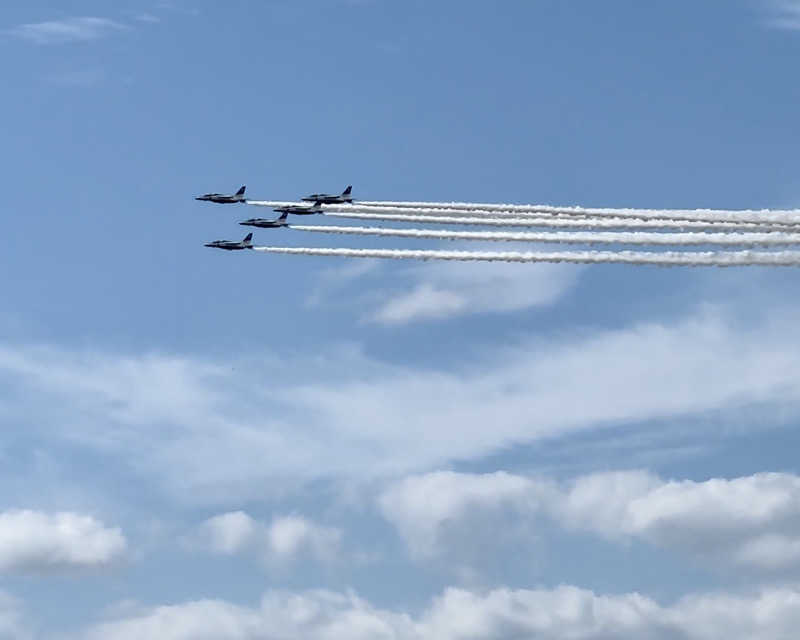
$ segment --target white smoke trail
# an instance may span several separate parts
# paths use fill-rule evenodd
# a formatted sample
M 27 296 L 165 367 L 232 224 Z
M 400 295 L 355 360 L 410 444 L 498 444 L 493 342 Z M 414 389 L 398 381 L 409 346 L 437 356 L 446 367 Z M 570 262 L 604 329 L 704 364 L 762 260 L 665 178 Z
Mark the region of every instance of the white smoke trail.
M 683 246 L 713 245 L 724 246 L 772 246 L 800 244 L 800 233 L 674 233 L 554 232 L 533 233 L 529 232 L 511 232 L 405 229 L 373 227 L 310 225 L 288 225 L 293 230 L 317 233 L 450 240 L 560 243 L 565 244 L 625 244 L 636 245 Z
M 661 252 L 655 253 L 622 251 L 616 252 L 583 251 L 577 252 L 485 252 L 422 250 L 281 247 L 275 246 L 256 246 L 253 250 L 266 253 L 338 257 L 427 260 L 535 263 L 617 264 L 668 266 L 716 266 L 721 267 L 744 266 L 800 266 L 800 251 L 766 252 L 745 251 L 733 252 Z
M 360 201 L 351 205 L 334 204 L 322 206 L 326 211 L 370 213 L 395 213 L 401 215 L 452 215 L 456 214 L 501 216 L 508 215 L 521 217 L 546 215 L 630 218 L 645 220 L 677 220 L 701 222 L 746 223 L 761 225 L 800 225 L 800 210 L 769 210 L 657 209 L 569 207 L 545 205 L 529 205 L 440 202 Z M 302 203 L 286 201 L 265 201 L 247 200 L 247 204 L 256 206 L 275 207 L 295 205 L 311 206 L 312 203 Z
M 332 210 L 339 211 L 351 210 L 366 213 L 411 213 L 423 215 L 452 215 L 456 213 L 474 215 L 512 215 L 520 217 L 531 215 L 556 215 L 631 218 L 646 220 L 657 219 L 714 222 L 767 224 L 784 225 L 800 225 L 800 211 L 742 210 L 743 211 L 702 209 L 694 210 L 662 210 L 650 209 L 561 207 L 545 205 L 480 204 L 466 203 L 360 202 L 353 205 L 332 205 Z
M 292 201 L 270 201 L 246 200 L 245 203 L 249 205 L 258 206 L 269 207 L 276 208 L 274 207 L 295 206 L 311 206 L 315 203 L 300 202 Z
M 503 218 L 440 216 L 423 216 L 419 215 L 354 213 L 339 211 L 327 211 L 323 214 L 328 217 L 363 220 L 373 220 L 427 224 L 455 224 L 471 226 L 572 229 L 584 230 L 601 229 L 637 229 L 641 230 L 664 229 L 723 231 L 739 231 L 768 232 L 784 230 L 770 225 L 743 224 L 661 220 L 634 220 L 623 218 L 582 218 L 578 219 L 545 217 L 541 218 Z

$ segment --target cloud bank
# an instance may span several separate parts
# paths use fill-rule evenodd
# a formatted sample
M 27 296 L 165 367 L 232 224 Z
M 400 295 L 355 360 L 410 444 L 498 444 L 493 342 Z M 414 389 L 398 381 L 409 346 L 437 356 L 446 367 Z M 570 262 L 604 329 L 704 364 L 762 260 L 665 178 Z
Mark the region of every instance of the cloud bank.
M 778 588 L 745 595 L 723 594 L 693 595 L 667 607 L 637 593 L 604 596 L 568 585 L 551 590 L 519 590 L 499 589 L 482 593 L 450 588 L 444 591 L 419 617 L 379 608 L 351 593 L 316 591 L 298 593 L 268 592 L 256 608 L 239 607 L 222 601 L 208 600 L 151 608 L 134 617 L 106 622 L 87 631 L 85 640 L 134 640 L 155 636 L 164 640 L 287 640 L 291 638 L 373 640 L 507 640 L 515 638 L 536 638 L 540 640 L 635 638 L 662 640 L 747 640 L 758 637 L 773 640 L 794 640 L 800 620 L 800 592 L 790 588 Z
M 545 479 L 500 473 L 478 475 L 449 472 L 438 472 L 407 478 L 387 488 L 377 501 L 384 517 L 395 526 L 413 554 L 430 557 L 451 546 L 452 540 L 469 533 L 472 527 L 470 519 L 479 511 L 483 520 L 491 508 L 493 526 L 499 530 L 505 529 L 498 522 L 528 521 L 530 536 L 537 531 L 536 516 L 547 519 L 565 529 L 592 533 L 613 541 L 637 540 L 716 564 L 762 571 L 787 570 L 800 566 L 800 476 L 782 473 L 764 473 L 733 479 L 710 479 L 704 482 L 663 480 L 648 472 L 633 471 L 592 474 L 580 477 L 568 484 L 562 485 Z

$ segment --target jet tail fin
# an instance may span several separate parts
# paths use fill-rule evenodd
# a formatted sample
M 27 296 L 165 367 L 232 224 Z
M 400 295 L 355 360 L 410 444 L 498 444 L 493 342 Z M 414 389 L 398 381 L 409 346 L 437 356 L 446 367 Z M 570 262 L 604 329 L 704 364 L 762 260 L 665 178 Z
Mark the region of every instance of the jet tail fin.
M 284 222 L 284 224 L 287 220 L 289 213 L 288 215 L 288 211 L 284 211 L 280 216 L 277 221 Z
M 238 196 L 242 196 L 245 194 L 246 186 L 242 186 L 237 192 L 236 195 Z
M 253 233 L 251 232 L 246 235 L 242 242 L 242 244 L 246 246 L 251 246 L 252 242 Z
M 347 187 L 342 193 L 343 196 L 347 196 L 351 195 L 352 189 L 352 185 L 348 185 Z

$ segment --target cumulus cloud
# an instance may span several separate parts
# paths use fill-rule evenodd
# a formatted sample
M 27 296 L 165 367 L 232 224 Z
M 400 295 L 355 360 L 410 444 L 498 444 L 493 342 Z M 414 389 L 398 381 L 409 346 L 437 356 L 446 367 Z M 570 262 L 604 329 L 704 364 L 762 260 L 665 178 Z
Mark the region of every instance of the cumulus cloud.
M 61 20 L 46 21 L 19 25 L 10 30 L 11 34 L 34 44 L 45 45 L 62 44 L 74 42 L 82 42 L 96 40 L 129 29 L 126 25 L 107 18 L 95 17 L 75 17 Z
M 258 521 L 242 511 L 237 511 L 214 516 L 201 524 L 198 538 L 201 545 L 213 552 L 230 555 L 241 553 L 253 553 L 268 562 L 290 560 L 301 554 L 309 554 L 320 560 L 329 561 L 335 558 L 340 545 L 341 533 L 339 529 L 324 526 L 304 517 L 296 515 L 275 516 L 269 523 Z
M 331 559 L 339 544 L 341 534 L 339 530 L 318 525 L 307 519 L 299 516 L 290 515 L 273 519 L 268 531 L 269 551 L 281 557 L 290 557 L 295 555 L 304 548 L 308 548 L 320 558 Z
M 580 477 L 565 487 L 546 480 L 503 474 L 461 474 L 448 472 L 428 474 L 405 479 L 389 487 L 379 498 L 379 506 L 385 518 L 393 524 L 415 554 L 434 554 L 439 548 L 440 537 L 447 533 L 446 522 L 455 537 L 472 528 L 465 517 L 478 508 L 509 507 L 517 520 L 538 514 L 568 529 L 591 532 L 612 540 L 637 539 L 661 548 L 673 550 L 712 562 L 758 570 L 787 569 L 800 563 L 800 477 L 789 474 L 760 474 L 734 479 L 711 479 L 704 482 L 666 481 L 646 472 L 599 473 Z
M 621 474 L 596 474 L 580 479 L 554 507 L 554 513 L 568 525 L 596 532 L 610 537 L 625 536 L 637 537 L 664 548 L 680 549 L 699 556 L 758 569 L 786 568 L 799 559 L 797 547 L 800 542 L 800 478 L 792 474 L 767 473 L 732 479 L 711 479 L 704 482 L 680 481 L 663 482 L 641 473 Z
M 106 565 L 120 558 L 127 549 L 126 539 L 118 528 L 108 528 L 92 517 L 68 512 L 52 514 L 26 510 L 0 512 L 0 572 L 34 572 L 82 568 L 92 568 Z
M 506 505 L 520 512 L 536 512 L 539 501 L 539 489 L 536 483 L 530 479 L 501 472 L 483 475 L 462 474 L 451 472 L 437 472 L 418 476 L 410 476 L 391 486 L 379 497 L 379 506 L 384 517 L 396 527 L 416 555 L 428 556 L 438 551 L 438 545 L 443 528 L 447 523 Z
M 496 640 L 533 637 L 539 640 L 637 638 L 699 640 L 750 640 L 754 638 L 794 640 L 800 620 L 800 592 L 791 588 L 772 589 L 750 594 L 705 594 L 689 596 L 667 607 L 636 593 L 607 596 L 567 585 L 550 590 L 521 590 L 499 589 L 482 593 L 449 588 L 419 616 L 378 608 L 355 595 L 321 591 L 297 593 L 267 592 L 258 608 L 239 607 L 222 601 L 200 601 L 154 608 L 134 617 L 106 622 L 85 632 L 85 640 L 132 640 L 152 636 L 167 640 L 196 640 L 204 637 L 219 640 L 283 640 L 287 638 L 306 638 L 310 640 L 330 640 L 334 638 L 402 640 Z
M 241 511 L 236 511 L 215 516 L 205 521 L 201 526 L 200 536 L 211 551 L 223 554 L 232 554 L 237 553 L 251 544 L 260 525 L 247 514 Z

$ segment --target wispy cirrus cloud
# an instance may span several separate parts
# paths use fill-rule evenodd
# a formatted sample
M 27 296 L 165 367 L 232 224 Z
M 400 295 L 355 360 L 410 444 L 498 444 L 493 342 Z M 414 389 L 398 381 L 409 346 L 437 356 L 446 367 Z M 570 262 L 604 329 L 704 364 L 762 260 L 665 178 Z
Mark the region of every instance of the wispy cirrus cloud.
M 136 14 L 135 19 L 138 21 L 152 24 L 156 24 L 161 23 L 161 18 L 153 14 L 145 12 L 145 13 Z
M 37 45 L 54 45 L 97 40 L 118 33 L 131 29 L 127 25 L 107 18 L 88 16 L 22 24 L 11 29 L 7 32 L 21 39 Z
M 770 0 L 766 6 L 768 16 L 766 20 L 767 25 L 775 28 L 789 30 L 800 30 L 800 0 Z
M 520 270 L 513 264 L 467 264 L 429 263 L 408 267 L 392 273 L 373 261 L 325 272 L 320 275 L 318 288 L 308 299 L 309 304 L 339 305 L 341 291 L 357 286 L 361 289 L 359 307 L 363 309 L 361 321 L 386 326 L 401 326 L 423 321 L 442 320 L 484 313 L 506 313 L 550 306 L 560 301 L 577 283 L 584 268 L 571 265 L 538 265 L 533 269 Z
M 524 271 L 502 264 L 482 265 L 426 264 L 414 267 L 409 272 L 412 281 L 410 288 L 392 292 L 369 317 L 370 321 L 386 325 L 399 325 L 421 320 L 441 319 L 479 313 L 502 313 L 552 305 L 576 284 L 581 268 L 575 269 L 561 265 L 545 265 L 540 269 Z
M 780 320 L 762 322 L 748 329 L 711 310 L 672 324 L 636 324 L 619 331 L 600 331 L 544 342 L 536 337 L 520 340 L 502 352 L 475 358 L 454 369 L 423 370 L 393 365 L 355 351 L 327 349 L 311 358 L 282 358 L 265 354 L 253 361 L 217 362 L 191 357 L 96 354 L 0 344 L 0 398 L 7 416 L 26 426 L 26 438 L 45 438 L 50 448 L 62 444 L 118 456 L 174 494 L 196 501 L 223 503 L 260 493 L 266 480 L 385 475 L 427 469 L 455 460 L 477 459 L 517 443 L 530 443 L 598 428 L 719 411 L 730 412 L 756 403 L 794 413 L 800 406 L 800 348 L 790 338 L 797 314 L 787 311 Z M 776 411 L 762 421 L 781 419 Z M 290 383 L 274 383 L 275 378 L 289 378 Z

